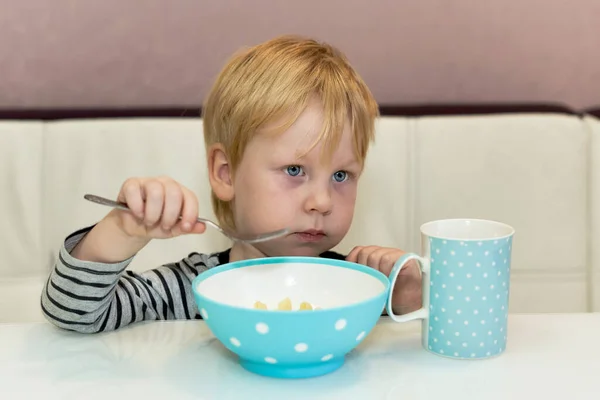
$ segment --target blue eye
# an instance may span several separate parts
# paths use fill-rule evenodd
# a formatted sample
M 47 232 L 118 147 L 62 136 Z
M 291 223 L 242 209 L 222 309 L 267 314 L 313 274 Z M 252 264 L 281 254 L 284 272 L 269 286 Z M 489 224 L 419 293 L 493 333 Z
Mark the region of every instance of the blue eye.
M 348 173 L 345 171 L 338 171 L 333 174 L 333 179 L 337 182 L 343 182 L 347 180 L 348 178 Z
M 297 165 L 291 165 L 286 168 L 286 173 L 289 175 L 294 177 L 297 176 L 301 175 L 303 172 L 301 167 Z

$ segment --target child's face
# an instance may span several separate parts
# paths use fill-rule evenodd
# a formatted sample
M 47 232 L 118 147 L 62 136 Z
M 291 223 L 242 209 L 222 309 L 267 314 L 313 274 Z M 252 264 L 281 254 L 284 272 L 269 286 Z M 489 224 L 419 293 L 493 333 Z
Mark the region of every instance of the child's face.
M 358 178 L 361 172 L 361 165 L 355 156 L 352 133 L 349 124 L 345 124 L 340 141 L 328 163 L 321 158 L 322 144 L 318 144 L 302 158 L 298 158 L 312 145 L 320 133 L 323 119 L 321 106 L 318 101 L 313 101 L 290 128 L 281 134 L 260 133 L 249 142 L 234 178 L 234 211 L 236 227 L 243 234 L 257 234 L 288 227 L 293 233 L 285 237 L 271 241 L 257 244 L 253 246 L 264 255 L 315 256 L 334 247 L 343 239 L 350 227 L 354 211 Z

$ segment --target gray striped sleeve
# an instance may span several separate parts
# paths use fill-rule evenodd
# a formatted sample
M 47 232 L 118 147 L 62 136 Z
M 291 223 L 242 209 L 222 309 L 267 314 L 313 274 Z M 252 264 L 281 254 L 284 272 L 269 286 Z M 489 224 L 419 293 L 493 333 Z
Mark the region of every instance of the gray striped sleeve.
M 210 255 L 193 253 L 179 262 L 165 265 L 139 273 L 125 270 L 133 258 L 117 263 L 110 264 L 81 261 L 71 256 L 70 252 L 90 229 L 75 233 L 68 237 L 60 251 L 58 259 L 43 289 L 41 297 L 41 308 L 47 320 L 58 327 L 83 333 L 93 333 L 118 329 L 130 324 L 147 320 L 200 319 L 191 288 L 191 281 L 200 273 L 219 264 L 217 254 Z

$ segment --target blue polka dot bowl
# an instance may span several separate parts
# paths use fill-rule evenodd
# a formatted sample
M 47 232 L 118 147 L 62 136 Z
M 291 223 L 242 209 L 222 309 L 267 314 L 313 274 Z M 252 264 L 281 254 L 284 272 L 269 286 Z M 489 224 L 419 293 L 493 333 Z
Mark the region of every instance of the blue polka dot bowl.
M 234 262 L 206 271 L 194 279 L 192 286 L 197 306 L 208 327 L 219 341 L 228 349 L 239 356 L 240 364 L 249 371 L 266 376 L 282 378 L 307 378 L 331 373 L 342 366 L 346 355 L 365 339 L 376 324 L 385 306 L 390 289 L 389 279 L 383 274 L 368 267 L 345 261 L 306 257 L 272 257 Z M 301 303 L 308 303 L 312 309 L 299 310 Z M 291 310 L 279 310 L 287 304 L 291 304 Z M 268 309 L 255 308 L 258 301 Z

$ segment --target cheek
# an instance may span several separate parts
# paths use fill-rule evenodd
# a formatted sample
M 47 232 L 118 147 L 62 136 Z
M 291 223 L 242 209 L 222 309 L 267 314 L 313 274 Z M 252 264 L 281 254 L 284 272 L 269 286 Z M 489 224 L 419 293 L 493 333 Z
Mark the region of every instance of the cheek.
M 338 197 L 337 202 L 344 207 L 348 207 L 353 209 L 356 201 L 357 193 L 357 183 L 352 183 L 345 185 L 340 185 L 334 189 L 337 197 Z
M 279 178 L 269 174 L 260 175 L 240 175 L 239 180 L 236 184 L 235 211 L 236 223 L 240 229 L 257 230 L 271 230 L 270 225 L 277 226 L 272 229 L 280 229 L 281 221 L 290 219 L 288 215 L 293 207 L 290 207 L 294 200 L 294 196 L 290 196 L 290 190 L 285 186 L 285 182 L 280 182 Z
M 350 226 L 353 216 L 355 207 L 357 191 L 357 186 L 354 184 L 351 185 L 345 185 L 344 187 L 336 188 L 335 193 L 336 197 L 335 202 L 337 210 L 339 216 L 342 221 L 339 221 L 345 226 Z
M 295 186 L 289 178 L 272 172 L 268 172 L 263 174 L 245 182 L 247 195 L 256 200 L 260 199 L 263 204 L 279 204 L 283 201 L 289 202 L 290 198 L 293 194 L 292 192 Z

